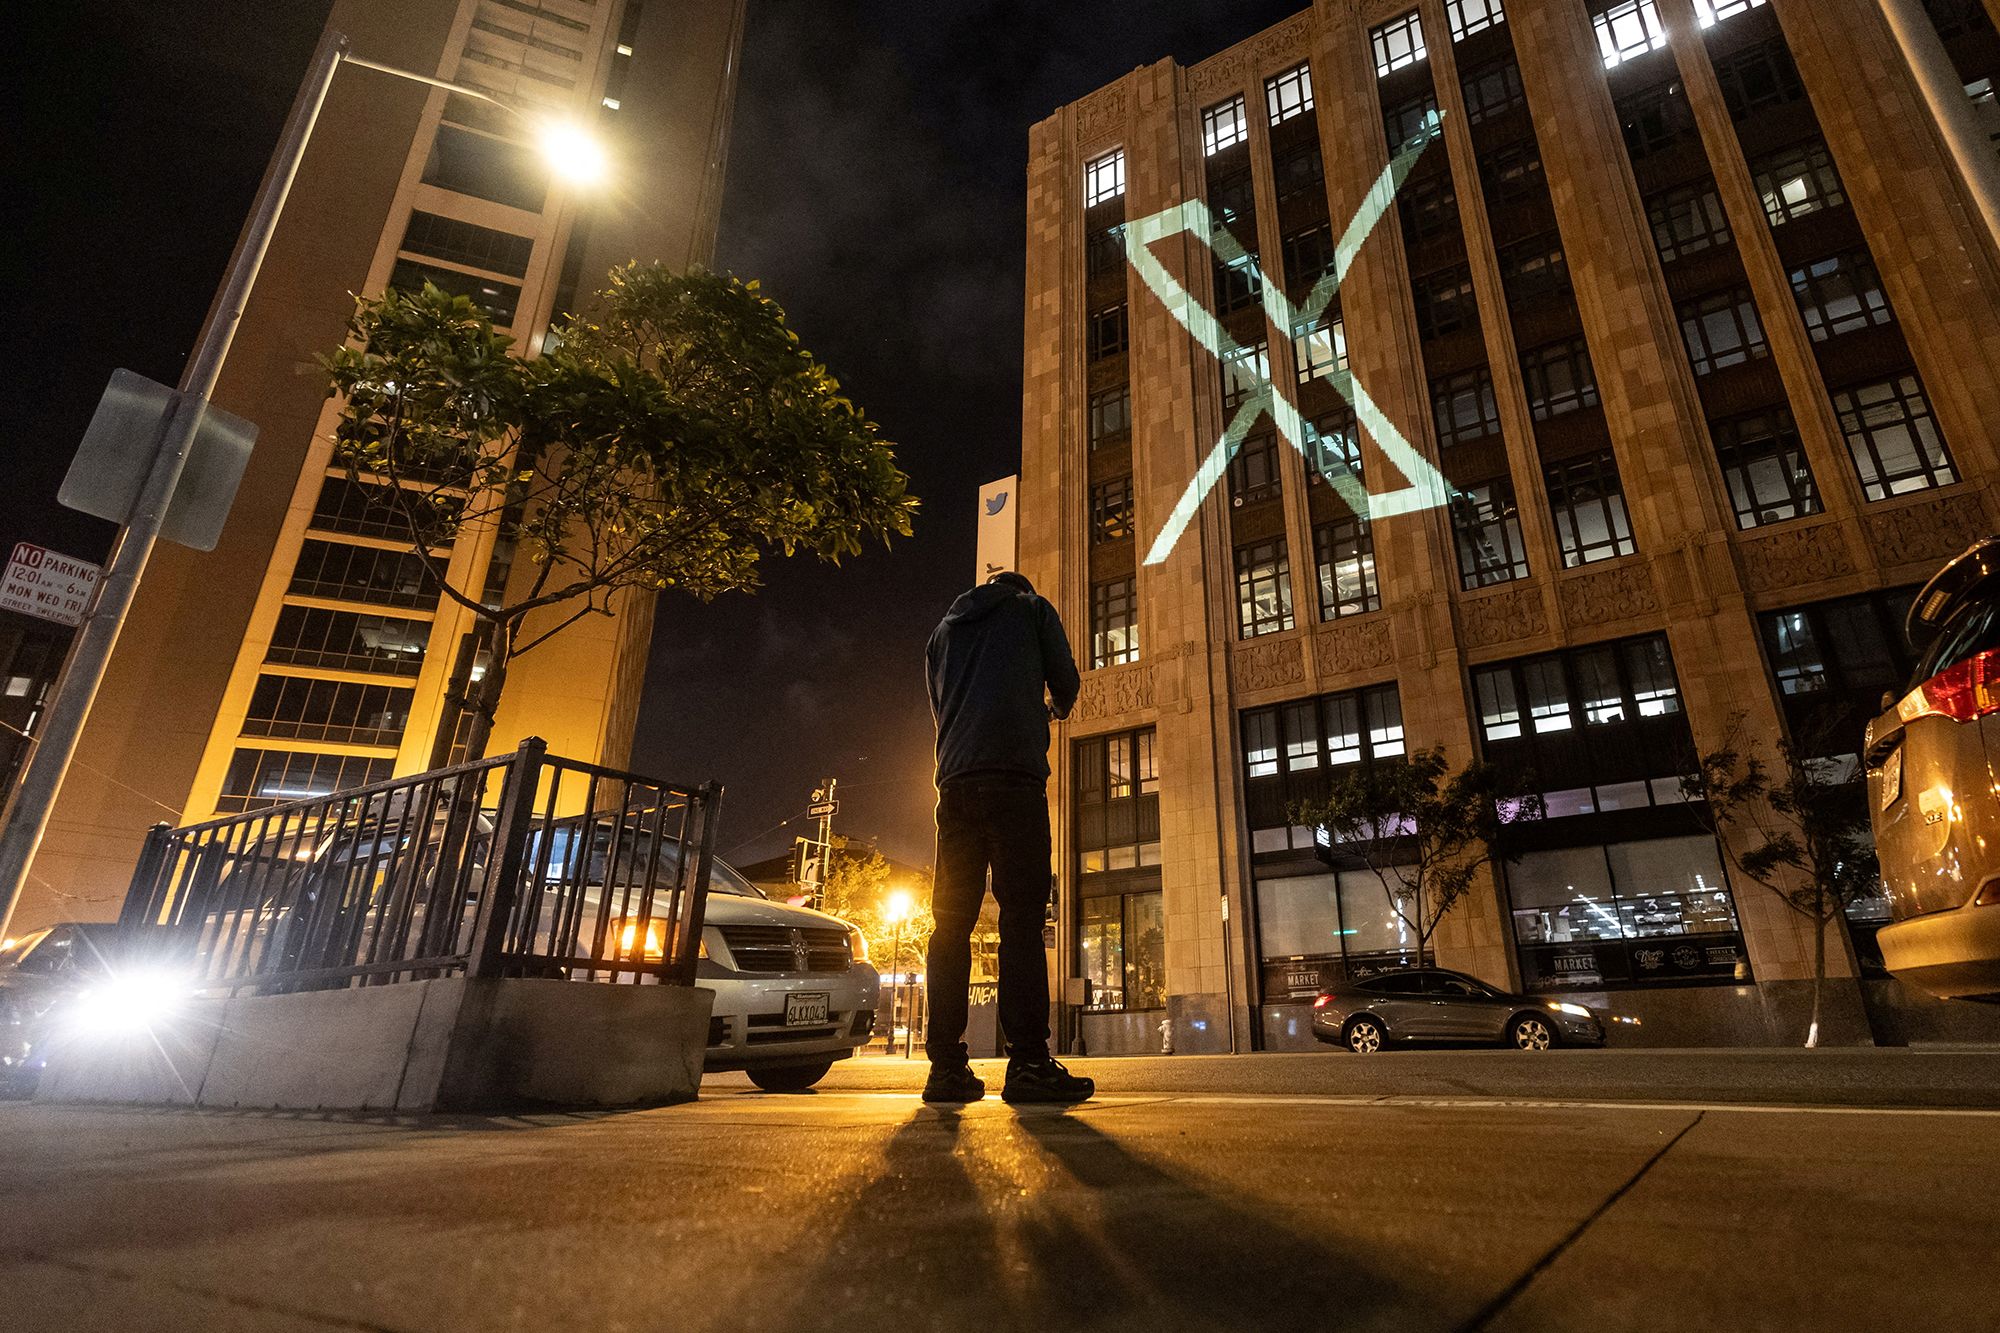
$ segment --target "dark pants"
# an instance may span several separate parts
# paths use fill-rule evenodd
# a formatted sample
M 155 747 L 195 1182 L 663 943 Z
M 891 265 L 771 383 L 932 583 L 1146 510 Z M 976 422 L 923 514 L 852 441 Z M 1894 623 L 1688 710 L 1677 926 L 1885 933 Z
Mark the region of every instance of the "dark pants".
M 999 1018 L 1012 1058 L 1034 1060 L 1047 1058 L 1049 1000 L 1042 932 L 1051 889 L 1051 838 L 1044 784 L 1033 779 L 957 781 L 940 790 L 937 817 L 938 839 L 932 908 L 935 924 L 926 959 L 928 1012 L 927 1053 L 934 1062 L 964 1060 L 963 1036 L 967 1025 L 971 934 L 983 902 L 989 868 L 999 912 Z

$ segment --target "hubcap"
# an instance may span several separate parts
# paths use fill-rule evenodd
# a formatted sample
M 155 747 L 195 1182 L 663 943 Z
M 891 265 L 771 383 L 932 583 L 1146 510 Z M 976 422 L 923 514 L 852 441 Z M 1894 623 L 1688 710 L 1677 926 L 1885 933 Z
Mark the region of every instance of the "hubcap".
M 1515 1031 L 1515 1043 L 1520 1049 L 1537 1050 L 1548 1049 L 1551 1044 L 1551 1033 L 1547 1026 L 1538 1019 L 1526 1019 L 1517 1024 Z
M 1373 1053 L 1379 1051 L 1381 1044 L 1380 1030 L 1374 1024 L 1364 1022 L 1356 1025 L 1350 1032 L 1349 1043 L 1351 1049 L 1357 1053 Z

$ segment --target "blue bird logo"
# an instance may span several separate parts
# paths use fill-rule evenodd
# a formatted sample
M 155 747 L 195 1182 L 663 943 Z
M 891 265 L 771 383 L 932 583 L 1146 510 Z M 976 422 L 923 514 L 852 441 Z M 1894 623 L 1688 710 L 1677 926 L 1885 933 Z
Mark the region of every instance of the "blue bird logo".
M 986 500 L 985 511 L 988 516 L 994 516 L 999 514 L 1005 506 L 1009 496 L 1010 492 L 999 492 Z

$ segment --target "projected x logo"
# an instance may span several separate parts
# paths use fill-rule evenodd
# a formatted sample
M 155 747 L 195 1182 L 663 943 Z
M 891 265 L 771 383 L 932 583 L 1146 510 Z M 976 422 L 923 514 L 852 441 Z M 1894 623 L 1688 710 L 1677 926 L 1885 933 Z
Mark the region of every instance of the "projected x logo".
M 1305 424 L 1292 400 L 1275 388 L 1267 361 L 1260 363 L 1165 268 L 1149 247 L 1184 230 L 1203 240 L 1225 265 L 1248 266 L 1250 257 L 1233 235 L 1215 223 L 1205 201 L 1191 200 L 1127 225 L 1125 240 L 1128 261 L 1178 322 L 1236 376 L 1246 395 L 1217 442 L 1206 455 L 1149 550 L 1144 564 L 1155 565 L 1165 561 L 1261 415 L 1270 414 L 1280 435 L 1320 473 L 1357 515 L 1373 519 L 1444 505 L 1452 492 L 1441 474 L 1422 457 L 1345 368 L 1334 369 L 1327 378 L 1355 410 L 1357 421 L 1408 483 L 1399 490 L 1371 495 L 1343 459 L 1333 455 L 1315 436 L 1309 446 Z M 1257 268 L 1265 313 L 1278 330 L 1295 335 L 1318 327 L 1358 251 L 1389 208 L 1420 154 L 1440 134 L 1440 113 L 1432 111 L 1418 133 L 1398 151 L 1374 183 L 1337 244 L 1332 269 L 1319 280 L 1301 305 L 1295 307 L 1268 274 Z

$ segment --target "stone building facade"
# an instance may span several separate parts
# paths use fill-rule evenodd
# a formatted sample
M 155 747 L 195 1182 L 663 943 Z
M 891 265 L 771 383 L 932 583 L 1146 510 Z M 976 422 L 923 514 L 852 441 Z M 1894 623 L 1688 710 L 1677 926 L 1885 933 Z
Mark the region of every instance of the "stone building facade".
M 1323 0 L 1199 65 L 1146 65 L 1037 124 L 1030 135 L 1020 566 L 1062 609 L 1086 675 L 1053 757 L 1060 974 L 1093 982 L 1089 1004 L 1065 1006 L 1064 1041 L 1096 1053 L 1157 1047 L 1163 1018 L 1181 1052 L 1308 1044 L 1309 997 L 1321 981 L 1407 960 L 1413 944 L 1373 880 L 1323 862 L 1283 812 L 1337 771 L 1429 745 L 1534 775 L 1550 807 L 1510 862 L 1441 926 L 1437 960 L 1503 986 L 1576 996 L 1643 1020 L 1626 1038 L 1656 1043 L 1797 1041 L 1813 952 L 1810 923 L 1739 875 L 1677 788 L 1695 750 L 1790 741 L 1833 757 L 1857 751 L 1861 722 L 1911 666 L 1899 623 L 1911 589 L 1996 522 L 2000 264 L 1875 3 L 1852 0 Z M 1872 904 L 1832 928 L 1833 1039 L 1902 1041 L 1977 1031 L 1979 1017 L 1921 1000 L 1869 966 Z M 2000 41 L 1980 3 L 1937 0 L 1930 13 L 1975 111 L 1990 114 Z M 1170 550 L 1161 535 L 1247 400 L 1255 420 Z M 1357 517 L 1354 486 L 1416 497 L 1396 512 Z M 1186 202 L 1203 202 L 1216 233 L 1188 223 Z M 1267 381 L 1283 401 L 1256 411 Z

